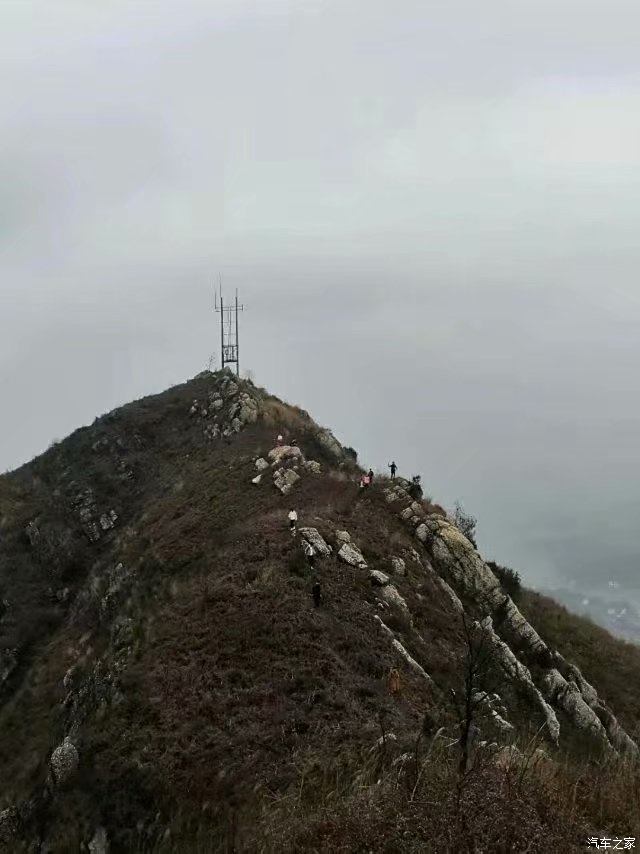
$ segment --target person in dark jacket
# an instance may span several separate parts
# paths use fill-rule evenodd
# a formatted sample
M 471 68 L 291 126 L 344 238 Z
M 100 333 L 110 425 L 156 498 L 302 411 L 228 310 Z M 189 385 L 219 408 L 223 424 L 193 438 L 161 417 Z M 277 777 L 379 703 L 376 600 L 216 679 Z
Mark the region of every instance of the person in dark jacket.
M 391 480 L 395 479 L 397 468 L 395 461 L 391 461 L 393 462 L 387 466 L 390 468 L 391 472 Z

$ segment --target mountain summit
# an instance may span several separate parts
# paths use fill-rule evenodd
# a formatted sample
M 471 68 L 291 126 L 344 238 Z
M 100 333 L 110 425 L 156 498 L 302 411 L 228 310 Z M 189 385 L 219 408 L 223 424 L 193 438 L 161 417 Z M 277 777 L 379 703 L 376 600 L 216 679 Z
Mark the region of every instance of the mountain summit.
M 585 850 L 588 838 L 638 835 L 640 818 L 637 734 L 640 722 L 640 651 L 520 586 L 517 574 L 484 560 L 452 516 L 408 480 L 377 475 L 364 487 L 356 455 L 303 411 L 226 372 L 200 374 L 188 383 L 110 412 L 0 480 L 0 756 L 4 774 L 0 803 L 0 843 L 7 851 L 275 851 L 510 851 Z

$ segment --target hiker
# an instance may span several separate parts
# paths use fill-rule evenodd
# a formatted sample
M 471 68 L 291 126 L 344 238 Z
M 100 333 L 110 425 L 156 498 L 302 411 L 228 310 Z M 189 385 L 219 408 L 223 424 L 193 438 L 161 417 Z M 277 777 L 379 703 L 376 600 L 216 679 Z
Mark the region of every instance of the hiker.
M 293 447 L 297 447 L 297 441 L 295 438 L 290 440 L 290 445 Z
M 395 461 L 391 461 L 393 462 L 387 466 L 391 469 L 391 480 L 395 479 L 397 468 Z
M 394 668 L 389 671 L 388 678 L 388 690 L 391 695 L 399 694 L 401 685 L 399 671 Z
M 368 473 L 369 482 L 370 486 L 373 482 L 374 477 L 374 473 L 372 469 L 370 469 Z
M 360 487 L 361 491 L 368 487 L 370 483 L 370 479 L 368 475 L 366 474 L 362 474 L 361 476 L 360 483 Z
M 313 545 L 306 540 L 303 540 L 303 549 L 309 566 L 313 571 L 315 563 L 315 549 Z
M 312 595 L 315 609 L 319 607 L 321 603 L 321 590 L 320 583 L 316 580 L 312 586 Z
M 288 514 L 289 524 L 289 529 L 294 536 L 296 532 L 296 527 L 298 519 L 298 515 L 296 509 L 291 509 Z
M 277 446 L 281 446 L 283 443 L 283 437 L 281 434 L 277 436 Z

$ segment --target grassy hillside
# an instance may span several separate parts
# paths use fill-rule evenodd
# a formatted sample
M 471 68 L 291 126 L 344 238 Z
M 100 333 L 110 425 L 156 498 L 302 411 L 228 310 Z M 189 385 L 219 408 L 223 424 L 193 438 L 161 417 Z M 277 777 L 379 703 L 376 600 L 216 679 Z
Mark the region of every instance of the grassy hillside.
M 212 397 L 223 376 L 205 375 L 165 393 L 129 405 L 78 431 L 28 465 L 0 479 L 0 646 L 7 671 L 0 693 L 0 762 L 4 772 L 0 808 L 0 842 L 12 851 L 46 843 L 51 851 L 79 851 L 104 830 L 113 851 L 315 851 L 546 850 L 552 844 L 582 851 L 587 834 L 640 830 L 637 768 L 631 763 L 598 760 L 583 739 L 571 738 L 556 749 L 546 744 L 526 699 L 502 679 L 499 690 L 515 729 L 506 737 L 486 715 L 480 722 L 483 738 L 496 749 L 478 749 L 472 768 L 460 773 L 458 700 L 464 696 L 468 646 L 462 617 L 399 515 L 390 511 L 384 478 L 362 495 L 356 465 L 348 455 L 337 455 L 308 415 L 245 383 L 240 387 L 259 403 L 259 417 L 229 435 L 210 440 Z M 525 593 L 521 609 L 547 641 L 579 665 L 633 734 L 640 720 L 636 699 L 640 670 L 637 651 L 533 593 Z M 303 471 L 290 495 L 281 495 L 268 476 L 256 486 L 256 459 L 267 456 L 281 431 L 322 467 L 321 474 Z M 335 550 L 311 572 L 285 517 L 291 506 L 298 508 L 300 527 L 312 526 Z M 51 754 L 67 735 L 78 749 L 78 767 L 64 783 L 52 771 Z M 338 560 L 337 532 L 345 530 L 364 552 L 367 571 Z M 407 608 L 385 603 L 368 570 L 389 574 Z M 322 607 L 314 609 L 310 593 L 313 576 L 322 583 Z M 219 423 L 229 423 L 234 404 L 225 399 Z M 398 652 L 397 643 L 427 672 L 423 675 Z M 392 557 L 404 560 L 406 572 L 393 574 Z M 419 504 L 426 515 L 445 512 L 425 501 Z

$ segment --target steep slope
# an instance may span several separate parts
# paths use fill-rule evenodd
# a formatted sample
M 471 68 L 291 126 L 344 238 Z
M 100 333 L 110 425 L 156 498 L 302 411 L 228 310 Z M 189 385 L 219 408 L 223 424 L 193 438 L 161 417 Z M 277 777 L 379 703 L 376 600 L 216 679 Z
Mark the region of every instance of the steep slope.
M 631 832 L 629 827 L 606 827 L 621 815 L 617 790 L 606 810 L 592 816 L 588 792 L 567 813 L 554 790 L 572 782 L 568 762 L 590 756 L 581 779 L 637 778 L 636 712 L 624 701 L 620 724 L 609 682 L 606 703 L 573 663 L 563 657 L 561 637 L 542 638 L 502 589 L 496 576 L 440 508 L 413 497 L 410 483 L 383 479 L 362 493 L 354 456 L 301 410 L 285 405 L 254 385 L 225 373 L 203 374 L 186 384 L 105 415 L 0 482 L 0 733 L 0 760 L 5 773 L 0 810 L 0 836 L 9 851 L 44 844 L 52 851 L 151 850 L 450 850 L 479 842 L 514 850 L 535 832 L 580 850 L 589 831 Z M 547 776 L 516 792 L 510 783 L 523 753 L 503 747 L 531 740 Z M 301 546 L 305 540 L 316 544 L 316 567 L 310 570 Z M 296 537 L 287 530 L 287 511 L 294 505 L 300 517 Z M 321 583 L 322 606 L 314 609 L 310 589 L 314 577 Z M 640 665 L 624 660 L 637 680 Z

